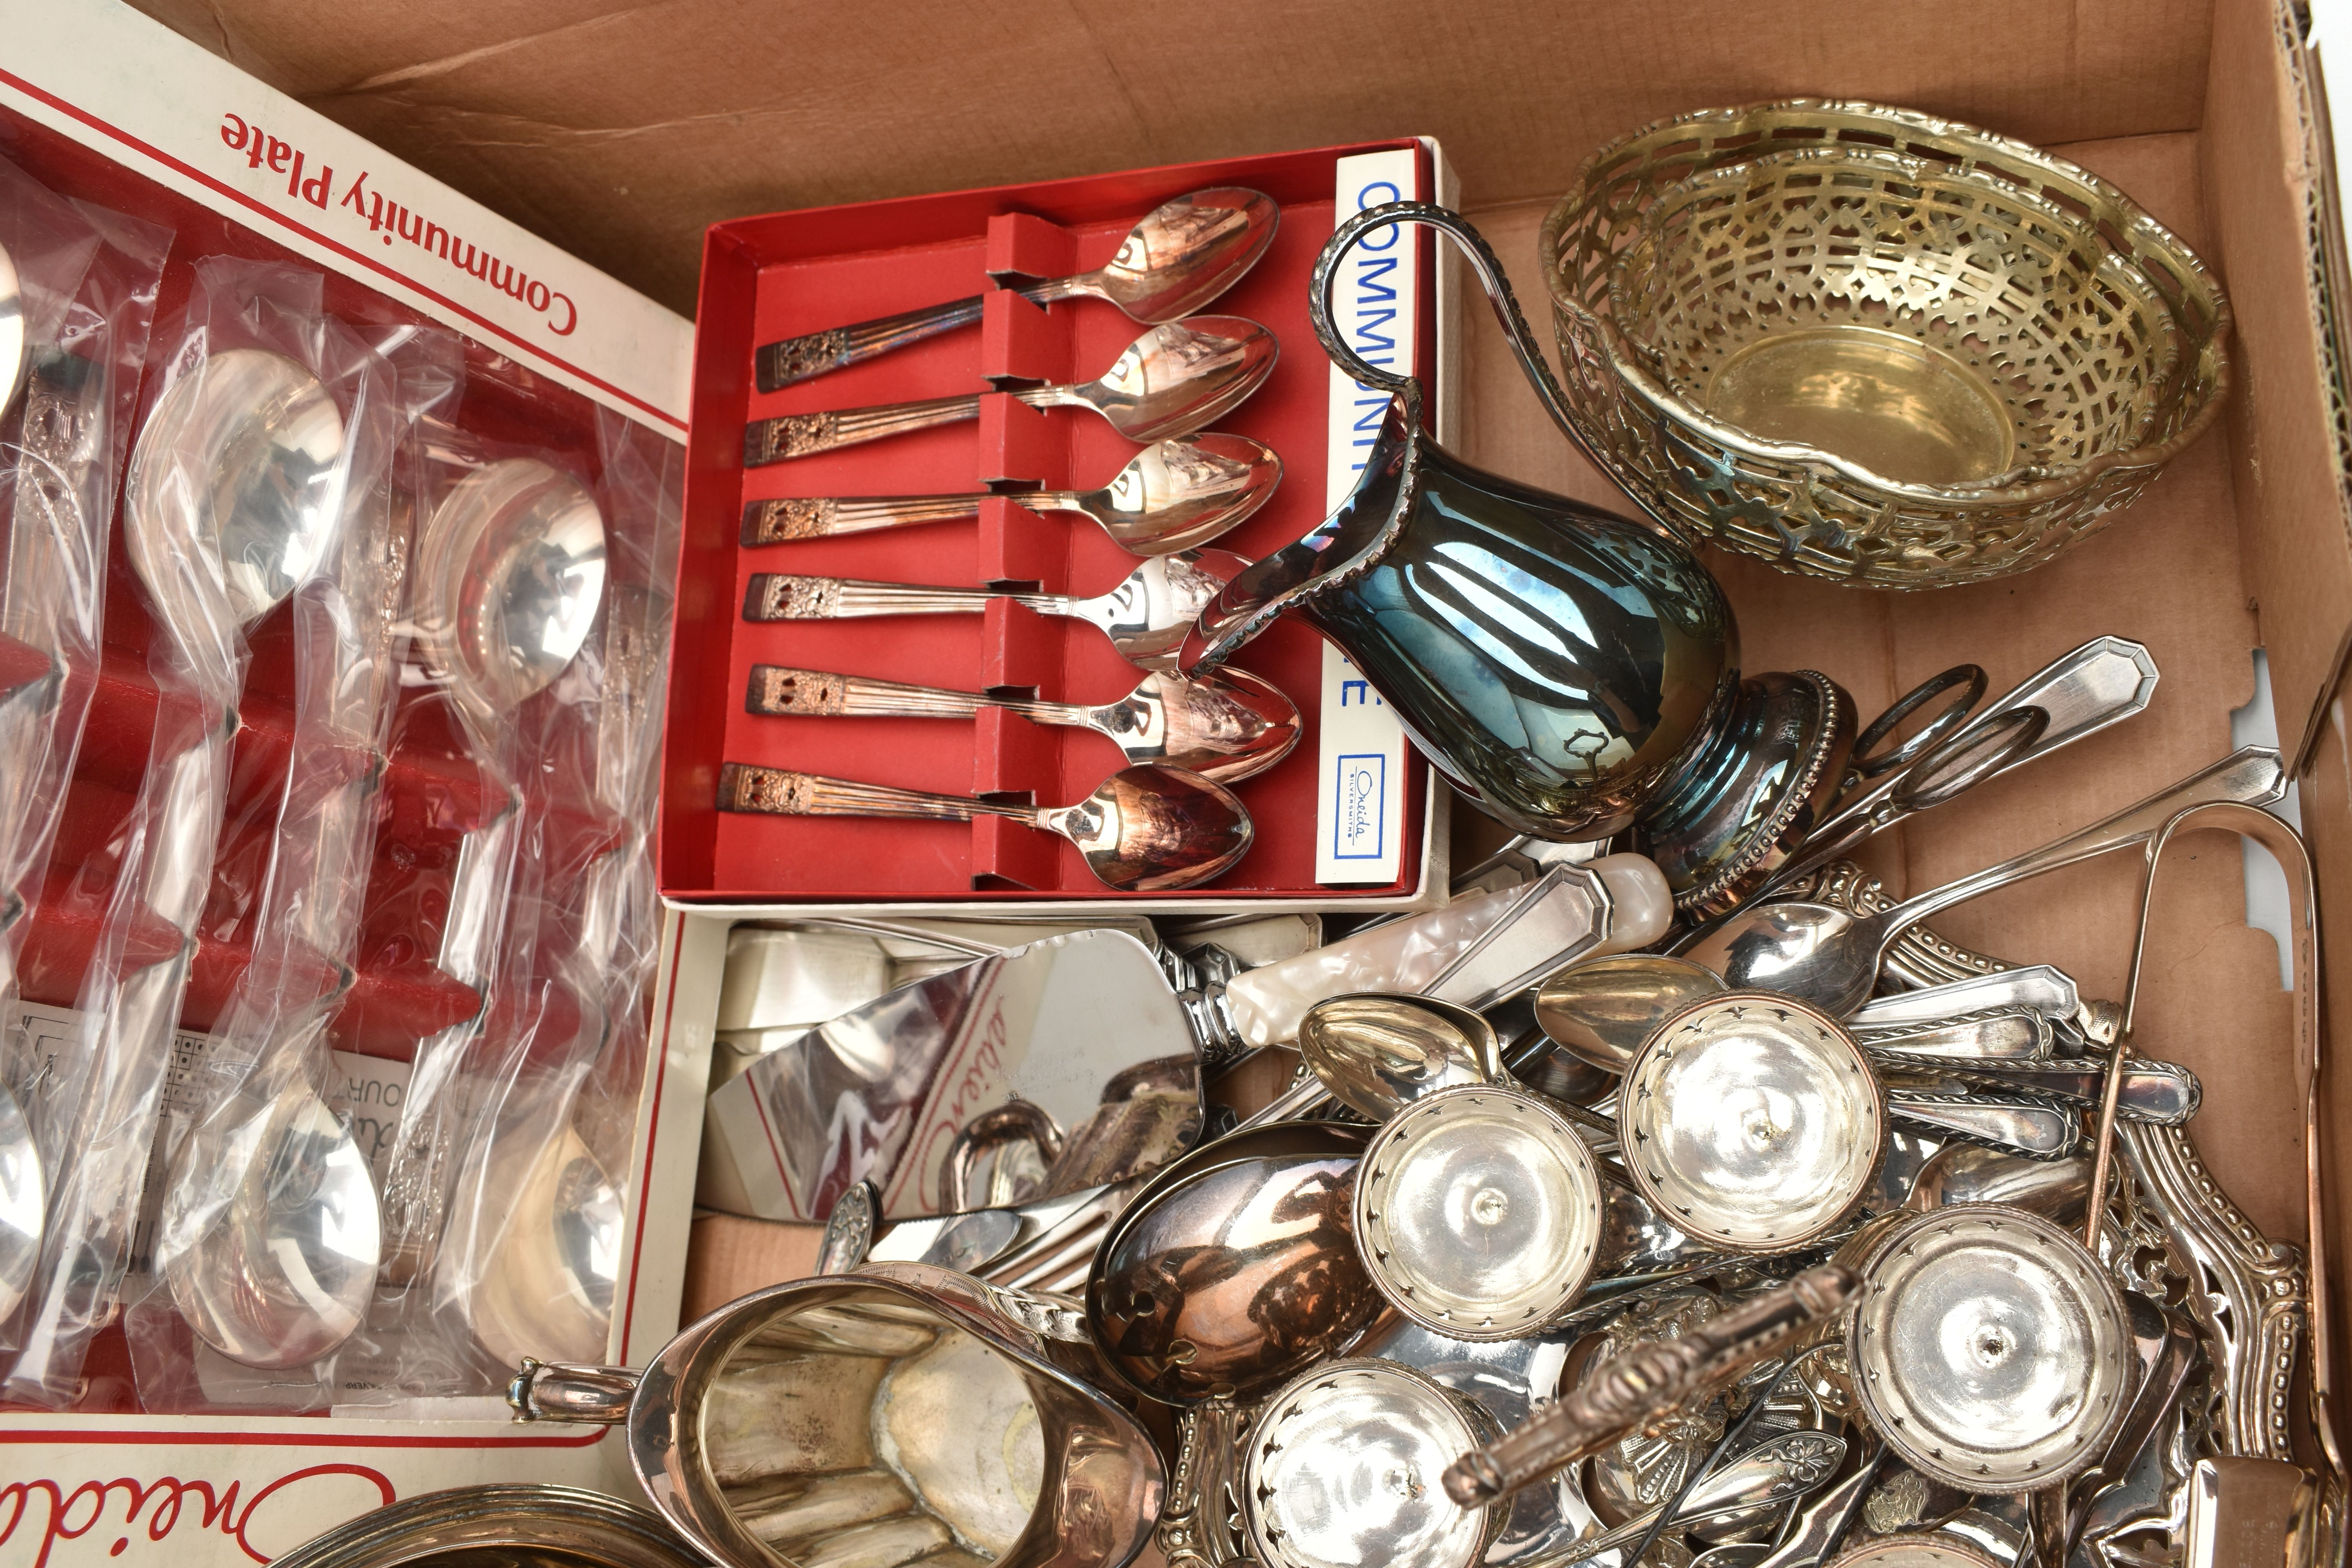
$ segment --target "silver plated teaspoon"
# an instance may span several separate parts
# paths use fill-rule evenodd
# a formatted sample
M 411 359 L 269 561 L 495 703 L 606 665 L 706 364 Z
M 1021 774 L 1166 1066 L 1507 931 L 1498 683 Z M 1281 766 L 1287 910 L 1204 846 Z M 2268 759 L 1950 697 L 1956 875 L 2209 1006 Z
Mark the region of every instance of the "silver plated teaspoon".
M 743 616 L 755 623 L 904 615 L 982 614 L 992 598 L 1002 598 L 1036 612 L 1088 621 L 1104 630 L 1119 654 L 1142 668 L 1172 670 L 1184 637 L 1201 613 L 1247 563 L 1229 552 L 1208 549 L 1150 558 L 1108 593 L 1090 598 L 1037 593 L 994 594 L 985 589 L 929 586 L 777 574 L 753 574 L 747 585 Z
M 1110 704 L 1090 706 L 937 689 L 773 665 L 754 665 L 750 675 L 747 711 L 782 717 L 877 717 L 967 719 L 988 708 L 1005 710 L 1040 724 L 1090 729 L 1116 742 L 1130 763 L 1160 763 L 1228 784 L 1261 773 L 1290 753 L 1302 729 L 1296 705 L 1263 678 L 1231 668 L 1192 680 L 1169 672 L 1150 672 L 1132 692 Z
M 1235 317 L 1200 316 L 1152 328 L 1139 337 L 1095 381 L 1017 391 L 1010 395 L 1032 408 L 1087 408 L 1102 416 L 1120 436 L 1140 443 L 1200 431 L 1249 397 L 1272 373 L 1279 352 L 1274 334 L 1256 322 Z M 746 427 L 744 463 L 751 468 L 922 429 L 979 418 L 983 395 L 971 394 L 871 407 L 789 415 L 754 422 Z
M 1271 243 L 1279 223 L 1279 206 L 1268 196 L 1244 187 L 1213 187 L 1172 199 L 1151 211 L 1127 234 L 1111 263 L 1089 272 L 1011 289 L 1037 305 L 1086 297 L 1107 300 L 1136 321 L 1164 324 L 1197 311 L 1246 274 Z M 757 385 L 768 393 L 982 320 L 987 296 L 978 296 L 762 345 L 755 357 Z
M 1771 990 L 1806 1001 L 1843 1018 L 1869 999 L 1885 950 L 1912 926 L 1946 908 L 2004 886 L 2145 841 L 2182 808 L 2210 800 L 2264 805 L 2280 797 L 2285 780 L 2277 752 L 2250 746 L 2223 759 L 2118 814 L 2038 849 L 1903 901 L 1875 915 L 1859 916 L 1830 905 L 1797 900 L 1750 906 L 1731 914 L 1681 955 L 1712 969 L 1734 990 Z
M 1161 439 L 1136 455 L 1108 484 L 1093 490 L 1010 491 L 1001 497 L 1034 512 L 1078 514 L 1095 522 L 1116 542 L 1137 555 L 1161 555 L 1207 543 L 1253 515 L 1273 494 L 1281 479 L 1282 464 L 1271 448 L 1244 436 L 1205 431 L 1185 439 Z M 745 509 L 740 542 L 750 548 L 883 529 L 976 519 L 990 493 L 971 492 L 932 496 L 855 498 L 782 498 L 750 501 Z
M 1155 765 L 1130 766 L 1111 775 L 1086 799 L 1067 807 L 1035 807 L 861 784 L 730 762 L 720 767 L 717 805 L 723 810 L 782 816 L 836 816 L 967 822 L 983 815 L 1001 816 L 1060 836 L 1078 848 L 1091 871 L 1107 886 L 1118 891 L 1155 891 L 1191 888 L 1220 875 L 1247 853 L 1254 827 L 1239 800 L 1222 785 L 1194 774 Z

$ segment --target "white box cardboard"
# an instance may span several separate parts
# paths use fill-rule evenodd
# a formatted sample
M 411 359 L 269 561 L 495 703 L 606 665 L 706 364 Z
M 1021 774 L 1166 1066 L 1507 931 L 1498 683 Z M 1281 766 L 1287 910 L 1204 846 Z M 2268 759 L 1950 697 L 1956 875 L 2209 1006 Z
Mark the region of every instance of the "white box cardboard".
M 690 323 L 113 0 L 0 0 L 0 103 L 675 440 L 684 435 L 691 359 Z M 499 1401 L 405 1410 L 404 1416 L 139 1417 L 0 1410 L 0 1568 L 64 1568 L 81 1563 L 172 1568 L 247 1568 L 380 1504 L 439 1488 L 486 1481 L 566 1481 L 643 1500 L 608 1428 L 514 1425 Z M 642 1363 L 677 1328 L 724 927 L 708 952 L 685 942 L 691 922 L 665 914 L 648 1070 L 641 1092 L 610 1360 Z

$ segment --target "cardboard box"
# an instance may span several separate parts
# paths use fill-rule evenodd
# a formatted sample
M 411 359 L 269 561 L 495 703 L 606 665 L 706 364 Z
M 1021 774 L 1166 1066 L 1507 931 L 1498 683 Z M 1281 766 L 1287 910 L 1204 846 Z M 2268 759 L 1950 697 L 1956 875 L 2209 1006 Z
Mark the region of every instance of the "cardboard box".
M 0 5 L 10 45 L 0 63 L 0 151 L 66 194 L 173 225 L 179 235 L 172 266 L 214 252 L 313 263 L 330 274 L 330 307 L 438 321 L 508 363 L 510 376 L 543 384 L 566 417 L 587 428 L 599 403 L 674 441 L 683 435 L 690 326 L 678 316 L 125 7 L 100 0 L 16 5 Z M 88 1368 L 90 1409 L 68 1414 L 0 1409 L 0 1563 L 147 1563 L 223 1565 L 267 1559 L 372 1506 L 436 1488 L 493 1479 L 537 1479 L 635 1489 L 604 1429 L 517 1427 L 495 1397 L 354 1415 L 167 1417 L 97 1413 L 123 1405 L 120 1343 L 100 1340 Z M 609 1357 L 641 1361 L 675 1331 L 708 1051 L 661 1026 L 682 930 L 673 919 L 664 934 L 653 1037 L 632 1141 L 625 1253 Z M 398 1066 L 356 1057 L 343 1063 L 354 1094 L 380 1098 L 395 1090 Z
M 948 3 L 772 12 L 695 0 L 553 26 L 499 6 L 333 8 L 305 0 L 148 0 L 157 10 L 464 187 L 495 195 L 550 236 L 688 305 L 703 226 L 732 216 L 1415 132 L 1441 140 L 1463 179 L 1463 203 L 1506 258 L 1525 300 L 1540 299 L 1532 244 L 1543 214 L 1591 148 L 1660 116 L 1806 92 L 1910 105 L 2026 138 L 2107 175 L 2190 242 L 2222 278 L 2237 313 L 2228 418 L 2098 537 L 2031 575 L 1922 596 L 1854 593 L 1713 555 L 1740 618 L 1748 668 L 1820 667 L 1845 683 L 1865 712 L 1954 661 L 1982 663 L 1998 689 L 2094 634 L 2146 641 L 2165 674 L 2148 713 L 1886 836 L 1868 858 L 1894 888 L 1921 889 L 2092 821 L 2231 748 L 2232 716 L 2255 696 L 2253 649 L 2266 649 L 2278 729 L 2300 778 L 2300 814 L 2323 877 L 2326 1016 L 2339 1041 L 2352 1030 L 2352 734 L 2338 693 L 2352 628 L 2352 508 L 2346 492 L 2344 353 L 2323 281 L 2326 158 L 2295 8 L 2284 0 L 1852 6 L 1805 0 L 1702 0 L 1680 6 L 1560 6 L 1497 0 L 1285 8 L 1213 0 L 1160 14 L 1094 3 L 1044 9 Z M 2199 1070 L 2209 1090 L 2194 1135 L 2216 1178 L 2268 1236 L 2302 1242 L 2302 1103 L 2274 943 L 2245 924 L 2244 857 L 2227 840 L 2200 837 L 2175 849 L 2142 1000 L 2144 1045 Z M 2095 996 L 2121 994 L 2140 866 L 2117 856 L 1950 911 L 1937 929 L 2004 958 L 2061 963 Z M 1544 419 L 1475 304 L 1466 319 L 1464 454 L 1495 470 L 1621 508 L 1620 499 Z M 738 1220 L 698 1226 L 695 1304 L 712 1303 L 805 1267 L 803 1239 Z M 2341 1156 L 2352 1092 L 2340 1073 L 2326 1088 L 2333 1272 L 2340 1296 L 2352 1201 Z

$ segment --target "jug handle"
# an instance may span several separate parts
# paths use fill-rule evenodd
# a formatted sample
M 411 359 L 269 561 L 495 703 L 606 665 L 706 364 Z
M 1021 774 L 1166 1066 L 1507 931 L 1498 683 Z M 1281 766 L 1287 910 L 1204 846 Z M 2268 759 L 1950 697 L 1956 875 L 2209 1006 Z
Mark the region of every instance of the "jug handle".
M 1475 227 L 1458 213 L 1430 202 L 1399 201 L 1367 208 L 1340 226 L 1320 253 L 1310 278 L 1309 314 L 1317 337 L 1329 357 L 1360 384 L 1393 394 L 1402 394 L 1412 380 L 1370 365 L 1346 342 L 1334 320 L 1331 297 L 1343 258 L 1373 229 L 1395 225 L 1418 225 L 1436 229 L 1451 237 L 1468 258 L 1520 365 L 1549 416 L 1574 447 L 1607 471 L 1570 418 L 1567 398 L 1526 321 L 1498 258 Z
M 526 1357 L 508 1386 L 507 1400 L 519 1423 L 545 1419 L 613 1426 L 625 1423 L 641 1374 L 627 1368 L 544 1363 Z

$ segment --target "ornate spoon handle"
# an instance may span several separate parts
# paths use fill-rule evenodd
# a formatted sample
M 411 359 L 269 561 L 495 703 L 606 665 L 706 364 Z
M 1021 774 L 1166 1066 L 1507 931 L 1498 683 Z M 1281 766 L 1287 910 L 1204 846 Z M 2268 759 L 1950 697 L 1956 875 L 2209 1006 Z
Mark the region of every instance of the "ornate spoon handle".
M 759 391 L 771 392 L 982 321 L 985 295 L 976 296 L 761 345 L 755 354 L 755 370 Z
M 761 392 L 771 392 L 982 321 L 987 296 L 976 295 L 937 305 L 761 345 L 755 355 L 756 382 Z M 1009 289 L 1040 305 L 1090 293 L 1096 274 L 1087 274 Z
M 977 519 L 988 492 L 915 497 L 771 499 L 746 505 L 740 541 L 743 546 L 758 546 L 891 528 Z M 1034 512 L 1071 510 L 1079 498 L 1076 492 L 1023 491 L 1003 497 Z
M 1440 1478 L 1446 1494 L 1464 1508 L 1492 1503 L 1511 1495 L 1709 1392 L 1794 1337 L 1799 1331 L 1843 1309 L 1859 1288 L 1858 1276 L 1843 1265 L 1831 1262 L 1808 1270 L 1780 1287 L 1755 1297 L 1677 1337 L 1637 1342 L 1590 1372 L 1581 1384 L 1485 1448 L 1463 1455 Z
M 762 466 L 900 434 L 978 418 L 981 407 L 981 395 L 971 395 L 861 408 L 784 416 L 751 423 L 745 432 L 745 466 Z
M 750 547 L 899 527 L 978 518 L 984 494 L 915 497 L 772 499 L 748 503 L 743 512 L 740 544 Z
M 750 764 L 722 763 L 717 798 L 719 809 L 785 816 L 845 816 L 931 821 L 970 821 L 979 815 L 999 816 L 1027 823 L 1035 816 L 1029 808 L 956 796 L 875 785 Z
M 928 614 L 981 614 L 990 599 L 1004 599 L 1043 614 L 1067 615 L 1089 603 L 1048 594 L 998 594 L 982 590 L 777 574 L 756 574 L 748 582 L 744 610 L 746 620 L 777 621 Z
M 1000 708 L 1044 723 L 1083 724 L 1085 710 L 1050 702 L 992 699 L 982 694 L 771 665 L 756 665 L 751 671 L 747 711 L 770 716 L 830 716 L 969 719 L 986 708 Z
M 962 589 L 777 574 L 757 574 L 749 580 L 743 613 L 747 620 L 765 622 L 919 614 L 980 614 L 992 595 L 980 589 Z

